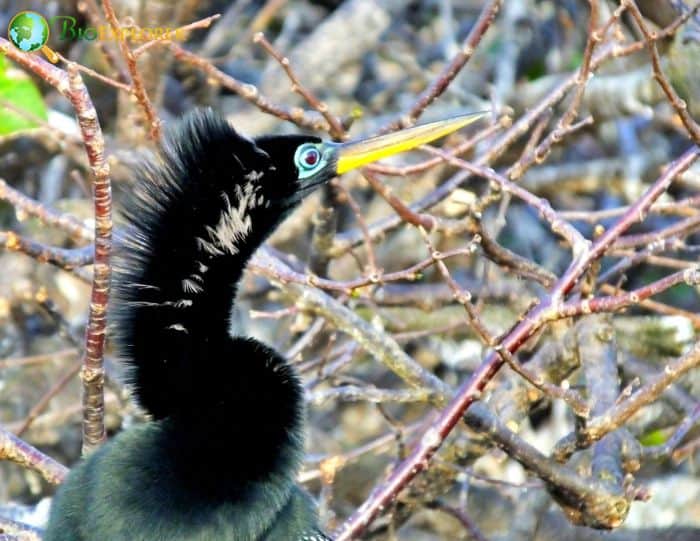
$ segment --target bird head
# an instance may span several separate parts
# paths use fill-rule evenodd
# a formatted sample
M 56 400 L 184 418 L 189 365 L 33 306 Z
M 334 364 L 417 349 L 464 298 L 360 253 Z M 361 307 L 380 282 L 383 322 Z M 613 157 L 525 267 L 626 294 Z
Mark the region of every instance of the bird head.
M 265 185 L 266 196 L 271 200 L 276 202 L 283 208 L 290 208 L 299 203 L 304 197 L 336 176 L 387 157 L 431 142 L 457 130 L 485 116 L 486 112 L 479 112 L 454 117 L 405 129 L 384 135 L 345 143 L 326 142 L 315 137 L 294 135 L 290 136 L 265 136 L 255 140 L 256 146 L 270 155 L 276 173 L 269 176 L 274 185 Z

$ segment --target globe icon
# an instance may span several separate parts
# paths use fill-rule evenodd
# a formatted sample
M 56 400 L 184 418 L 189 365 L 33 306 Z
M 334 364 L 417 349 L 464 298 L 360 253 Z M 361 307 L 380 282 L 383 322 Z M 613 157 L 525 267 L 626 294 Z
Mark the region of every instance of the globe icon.
M 24 52 L 33 52 L 38 50 L 45 46 L 49 37 L 49 26 L 45 18 L 41 15 L 32 11 L 23 11 L 14 16 L 10 22 L 8 28 L 8 35 L 11 42 L 19 49 Z

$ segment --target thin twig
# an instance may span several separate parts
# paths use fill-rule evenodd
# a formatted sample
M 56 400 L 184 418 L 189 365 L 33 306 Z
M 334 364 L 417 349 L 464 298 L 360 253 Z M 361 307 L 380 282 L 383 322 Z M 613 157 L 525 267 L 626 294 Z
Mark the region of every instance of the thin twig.
M 136 63 L 136 57 L 134 53 L 130 48 L 126 40 L 122 39 L 118 39 L 119 48 L 126 63 L 131 78 L 132 90 L 144 114 L 148 128 L 149 137 L 154 141 L 160 140 L 161 134 L 161 122 L 148 96 Z M 121 36 L 121 28 L 113 8 L 111 0 L 103 0 L 103 8 L 107 21 L 115 35 Z
M 491 0 L 483 7 L 479 16 L 459 51 L 448 65 L 442 71 L 432 84 L 420 95 L 412 107 L 398 119 L 381 129 L 381 133 L 393 131 L 412 126 L 428 106 L 436 100 L 449 86 L 462 69 L 470 60 L 485 34 L 492 24 L 504 0 Z
M 590 420 L 585 427 L 576 434 L 570 434 L 561 439 L 554 448 L 553 455 L 558 461 L 563 462 L 576 450 L 586 448 L 620 426 L 644 406 L 654 401 L 664 392 L 666 388 L 690 370 L 700 365 L 700 342 L 696 342 L 692 348 L 684 355 L 670 362 L 659 373 L 638 389 L 627 399 L 618 403 L 604 413 Z
M 186 62 L 204 72 L 210 78 L 254 105 L 262 111 L 270 114 L 282 120 L 291 122 L 301 127 L 317 131 L 328 131 L 329 127 L 326 121 L 321 116 L 315 117 L 307 111 L 299 107 L 291 108 L 273 103 L 267 98 L 261 95 L 259 89 L 251 84 L 242 83 L 218 69 L 210 61 L 187 50 L 175 43 L 171 43 L 170 47 L 175 59 Z
M 289 59 L 278 51 L 266 38 L 262 32 L 257 32 L 253 38 L 253 42 L 262 46 L 281 66 L 292 83 L 292 91 L 298 93 L 301 97 L 305 99 L 310 106 L 321 114 L 328 124 L 330 135 L 337 140 L 343 140 L 346 136 L 346 131 L 338 119 L 329 112 L 328 104 L 320 100 L 304 85 L 301 82 L 294 71 L 291 67 Z
M 640 11 L 634 0 L 623 0 L 623 5 L 627 7 L 638 27 L 644 36 L 651 58 L 654 77 L 661 87 L 671 105 L 679 116 L 691 140 L 696 144 L 700 144 L 700 126 L 693 118 L 688 110 L 687 103 L 679 97 L 677 93 L 665 75 L 661 66 L 661 61 L 658 50 L 656 45 L 657 33 L 649 30 Z
M 52 484 L 59 484 L 64 480 L 68 473 L 68 469 L 51 458 L 45 455 L 13 434 L 0 427 L 0 459 L 13 461 L 23 466 L 39 473 L 48 482 Z
M 71 215 L 59 212 L 42 204 L 9 186 L 4 180 L 0 178 L 0 200 L 4 200 L 11 204 L 17 211 L 39 218 L 44 224 L 55 226 L 65 231 L 77 239 L 88 241 L 92 241 L 94 237 L 94 232 L 79 220 Z
M 174 35 L 183 38 L 189 31 L 197 29 L 205 29 L 210 27 L 212 23 L 221 17 L 220 13 L 219 13 L 179 27 L 170 31 Z M 134 57 L 137 58 L 153 46 L 169 44 L 173 41 L 166 38 L 160 38 L 149 41 L 143 44 L 133 50 Z
M 75 271 L 82 267 L 90 264 L 94 261 L 93 248 L 91 245 L 84 248 L 74 249 L 67 249 L 44 245 L 38 242 L 19 235 L 12 231 L 0 231 L 0 246 L 10 251 L 20 252 L 36 259 L 41 262 L 50 263 L 68 271 Z
M 451 401 L 433 425 L 423 436 L 412 452 L 351 516 L 336 536 L 337 541 L 348 541 L 365 530 L 371 522 L 417 474 L 426 469 L 431 458 L 471 404 L 481 396 L 482 391 L 504 362 L 498 352 L 491 352 L 467 381 L 462 384 Z M 574 259 L 567 270 L 543 300 L 524 315 L 520 321 L 499 343 L 501 348 L 513 353 L 547 320 L 551 311 L 556 309 L 561 299 L 572 289 L 588 267 L 590 263 L 600 258 L 615 240 L 637 220 L 667 189 L 675 177 L 688 168 L 700 154 L 700 149 L 692 147 L 666 169 L 664 173 L 615 225 L 598 238 L 590 248 Z

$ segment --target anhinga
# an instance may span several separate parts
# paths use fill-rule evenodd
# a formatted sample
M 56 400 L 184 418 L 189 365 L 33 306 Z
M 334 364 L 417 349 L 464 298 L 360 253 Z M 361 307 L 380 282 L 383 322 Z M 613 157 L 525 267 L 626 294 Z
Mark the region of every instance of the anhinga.
M 237 133 L 222 117 L 210 111 L 193 112 L 166 134 L 159 159 L 141 167 L 125 208 L 126 236 L 114 281 L 114 323 L 119 354 L 127 359 L 134 395 L 153 420 L 125 430 L 74 468 L 55 496 L 44 541 L 324 541 L 330 539 L 319 529 L 314 502 L 295 482 L 303 451 L 304 413 L 303 394 L 298 375 L 279 353 L 254 339 L 229 334 L 229 322 L 239 280 L 251 255 L 305 196 L 340 173 L 439 138 L 479 118 L 480 114 L 461 116 L 362 141 L 339 144 L 304 135 L 266 136 L 252 140 Z

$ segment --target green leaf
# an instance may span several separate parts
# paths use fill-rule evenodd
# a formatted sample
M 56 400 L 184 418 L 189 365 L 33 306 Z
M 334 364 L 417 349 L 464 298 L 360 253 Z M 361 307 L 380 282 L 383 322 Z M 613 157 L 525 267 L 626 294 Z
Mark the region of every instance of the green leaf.
M 39 126 L 35 119 L 47 120 L 47 111 L 42 96 L 37 86 L 27 74 L 10 63 L 4 56 L 0 55 L 0 135 L 3 135 Z M 20 114 L 14 110 L 20 110 L 27 114 Z
M 640 438 L 640 442 L 643 446 L 647 447 L 661 445 L 665 444 L 668 439 L 665 430 L 655 430 L 645 434 Z

